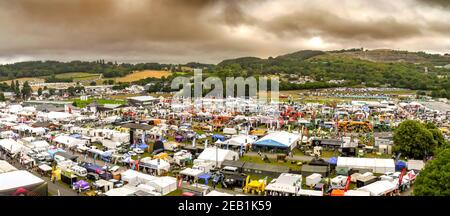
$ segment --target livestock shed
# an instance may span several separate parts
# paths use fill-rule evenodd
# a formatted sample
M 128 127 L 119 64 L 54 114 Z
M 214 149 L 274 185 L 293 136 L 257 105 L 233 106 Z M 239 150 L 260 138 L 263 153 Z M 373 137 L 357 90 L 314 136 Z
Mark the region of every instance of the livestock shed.
M 351 170 L 367 170 L 373 173 L 377 173 L 382 174 L 388 172 L 395 172 L 395 164 L 393 159 L 389 159 L 367 158 L 344 157 L 338 157 L 336 169 L 336 173 L 346 175 Z
M 313 174 L 319 174 L 324 177 L 327 177 L 329 174 L 330 170 L 328 166 L 309 165 L 308 165 L 303 165 L 301 169 L 301 172 L 303 176 L 309 176 Z
M 283 173 L 287 173 L 291 170 L 289 168 L 285 166 L 272 165 L 253 163 L 249 162 L 245 162 L 245 163 L 242 168 L 243 168 L 243 173 L 250 175 L 260 175 L 273 177 L 277 177 L 281 174 Z
M 243 172 L 243 167 L 246 162 L 238 160 L 239 161 L 228 160 L 226 160 L 222 163 L 221 168 L 228 167 L 232 167 L 237 168 L 238 173 L 239 172 Z

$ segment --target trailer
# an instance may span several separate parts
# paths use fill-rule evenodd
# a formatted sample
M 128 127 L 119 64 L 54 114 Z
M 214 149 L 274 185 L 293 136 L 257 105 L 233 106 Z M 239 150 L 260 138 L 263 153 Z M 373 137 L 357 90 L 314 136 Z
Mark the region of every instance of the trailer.
M 311 174 L 311 175 L 306 177 L 306 185 L 310 187 L 313 187 L 322 180 L 322 175 L 317 173 L 313 173 L 315 174 Z

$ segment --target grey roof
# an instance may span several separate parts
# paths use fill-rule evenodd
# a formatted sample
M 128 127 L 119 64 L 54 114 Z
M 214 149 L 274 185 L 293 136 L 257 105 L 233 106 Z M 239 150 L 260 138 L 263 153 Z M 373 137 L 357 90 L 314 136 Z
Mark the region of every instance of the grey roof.
M 328 172 L 328 167 L 326 166 L 319 166 L 307 165 L 303 165 L 301 171 L 302 172 L 323 173 Z
M 283 166 L 274 165 L 264 164 L 253 163 L 249 162 L 245 162 L 245 163 L 243 166 L 244 169 L 250 169 L 263 171 L 272 172 L 282 173 L 291 171 L 290 170 L 289 167 Z

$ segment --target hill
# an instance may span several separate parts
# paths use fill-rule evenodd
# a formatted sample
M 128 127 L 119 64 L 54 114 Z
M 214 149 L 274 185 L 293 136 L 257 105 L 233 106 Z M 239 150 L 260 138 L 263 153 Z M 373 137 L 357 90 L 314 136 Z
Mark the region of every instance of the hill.
M 382 62 L 386 63 L 393 62 L 393 63 L 398 62 L 403 62 L 419 64 L 430 64 L 436 66 L 442 66 L 450 64 L 450 55 L 429 54 L 424 52 L 412 52 L 395 50 L 385 49 L 377 49 L 375 50 L 357 50 L 341 52 L 334 52 L 335 55 L 347 56 L 350 57 L 377 62 Z

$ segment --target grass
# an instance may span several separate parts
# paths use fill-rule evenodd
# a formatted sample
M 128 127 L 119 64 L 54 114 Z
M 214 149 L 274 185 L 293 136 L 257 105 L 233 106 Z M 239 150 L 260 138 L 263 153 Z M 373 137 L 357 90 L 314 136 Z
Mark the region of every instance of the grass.
M 167 71 L 145 70 L 141 71 L 137 71 L 127 75 L 123 77 L 115 78 L 115 82 L 131 82 L 151 77 L 159 78 L 168 76 L 172 73 L 168 71 Z
M 270 163 L 266 163 L 261 157 L 257 156 L 253 156 L 243 155 L 245 156 L 241 157 L 240 158 L 241 161 L 257 163 L 259 164 L 274 165 L 286 166 L 294 170 L 300 170 L 301 168 L 302 167 L 296 164 L 297 163 L 291 164 L 291 160 L 287 160 L 286 162 L 278 162 L 274 159 L 270 159 Z
M 167 196 L 181 196 L 183 192 L 181 189 L 175 189 L 177 190 L 173 191 L 166 195 Z
M 93 102 L 94 101 L 95 101 L 100 104 L 124 104 L 127 102 L 123 100 L 105 99 L 89 99 L 84 101 L 79 99 L 75 99 L 70 101 L 75 102 L 76 102 L 76 106 L 82 108 L 86 107 L 88 104 Z

